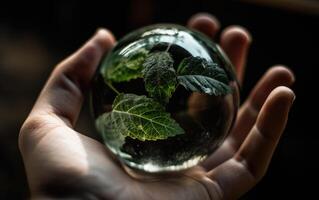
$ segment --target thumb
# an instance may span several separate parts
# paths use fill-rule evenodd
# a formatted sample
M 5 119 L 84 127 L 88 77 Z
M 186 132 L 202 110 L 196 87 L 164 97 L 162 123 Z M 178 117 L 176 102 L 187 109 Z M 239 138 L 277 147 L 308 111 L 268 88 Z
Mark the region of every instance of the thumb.
M 101 29 L 87 42 L 76 52 L 59 64 L 53 71 L 46 84 L 41 92 L 29 117 L 41 114 L 41 116 L 44 114 L 52 114 L 61 119 L 67 124 L 71 126 L 74 125 L 82 106 L 83 98 L 83 91 L 87 89 L 91 79 L 103 55 L 111 49 L 115 42 L 113 35 L 108 31 L 104 29 Z

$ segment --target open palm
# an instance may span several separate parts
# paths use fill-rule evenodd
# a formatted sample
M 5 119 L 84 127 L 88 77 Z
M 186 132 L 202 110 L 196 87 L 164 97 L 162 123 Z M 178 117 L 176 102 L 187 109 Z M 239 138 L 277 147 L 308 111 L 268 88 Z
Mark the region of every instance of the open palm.
M 94 199 L 236 199 L 246 192 L 258 182 L 265 173 L 277 143 L 285 127 L 289 111 L 294 98 L 294 93 L 286 87 L 294 82 L 293 74 L 286 68 L 278 66 L 272 68 L 262 77 L 240 109 L 232 132 L 218 150 L 201 164 L 188 170 L 182 172 L 157 175 L 148 175 L 124 169 L 103 144 L 77 132 L 73 129 L 82 105 L 83 93 L 87 90 L 92 76 L 102 56 L 114 45 L 115 41 L 111 33 L 105 30 L 100 30 L 79 50 L 61 63 L 55 68 L 40 95 L 31 112 L 21 129 L 19 139 L 19 145 L 24 161 L 31 191 L 33 198 Z M 243 79 L 245 60 L 251 39 L 247 31 L 237 26 L 232 26 L 224 30 L 221 35 L 220 44 L 235 66 L 239 81 Z M 208 15 L 198 14 L 191 18 L 188 25 L 208 35 L 213 39 L 219 28 L 218 20 Z

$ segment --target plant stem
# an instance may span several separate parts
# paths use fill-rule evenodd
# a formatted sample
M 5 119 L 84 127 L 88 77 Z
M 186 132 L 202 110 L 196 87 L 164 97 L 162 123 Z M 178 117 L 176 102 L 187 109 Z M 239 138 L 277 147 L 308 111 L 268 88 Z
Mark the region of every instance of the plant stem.
M 106 81 L 105 82 L 117 95 L 121 93 L 110 83 L 111 82 Z

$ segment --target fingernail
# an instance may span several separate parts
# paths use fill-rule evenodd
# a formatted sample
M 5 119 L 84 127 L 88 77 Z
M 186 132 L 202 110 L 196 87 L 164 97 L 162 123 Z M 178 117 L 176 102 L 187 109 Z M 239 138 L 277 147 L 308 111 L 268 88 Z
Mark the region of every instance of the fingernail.
M 296 98 L 296 95 L 294 95 L 294 97 L 292 101 L 293 104 Z
M 296 96 L 297 95 L 293 94 L 293 97 L 290 103 L 290 107 L 293 105 L 296 98 Z
M 292 70 L 288 67 L 284 65 L 280 65 L 282 66 L 289 70 L 289 71 L 291 75 L 292 79 L 291 82 L 292 80 L 291 85 L 295 83 L 296 80 L 295 75 Z

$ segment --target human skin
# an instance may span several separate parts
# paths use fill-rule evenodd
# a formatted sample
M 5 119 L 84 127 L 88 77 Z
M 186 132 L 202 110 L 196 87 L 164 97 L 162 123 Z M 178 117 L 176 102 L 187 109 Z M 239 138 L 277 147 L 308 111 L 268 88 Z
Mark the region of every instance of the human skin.
M 289 112 L 295 96 L 292 90 L 288 88 L 294 81 L 294 75 L 288 68 L 281 66 L 275 66 L 270 68 L 257 83 L 246 100 L 240 108 L 234 127 L 228 137 L 216 152 L 203 162 L 192 168 L 181 172 L 156 175 L 133 172 L 123 167 L 104 145 L 74 130 L 74 126 L 76 122 L 83 103 L 84 95 L 89 87 L 90 81 L 102 56 L 112 48 L 115 42 L 113 35 L 105 29 L 100 29 L 93 37 L 76 52 L 56 66 L 40 94 L 35 104 L 20 130 L 19 139 L 19 147 L 22 155 L 31 192 L 31 198 L 36 199 L 169 199 L 237 199 L 257 184 L 265 174 L 280 137 L 286 125 Z M 247 30 L 239 26 L 231 26 L 222 31 L 220 39 L 220 45 L 234 64 L 239 82 L 243 82 L 247 54 L 252 39 Z M 219 30 L 219 22 L 213 16 L 203 13 L 192 16 L 187 25 L 202 32 L 213 39 Z

